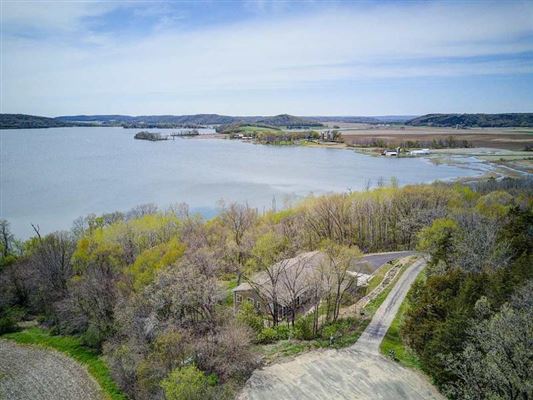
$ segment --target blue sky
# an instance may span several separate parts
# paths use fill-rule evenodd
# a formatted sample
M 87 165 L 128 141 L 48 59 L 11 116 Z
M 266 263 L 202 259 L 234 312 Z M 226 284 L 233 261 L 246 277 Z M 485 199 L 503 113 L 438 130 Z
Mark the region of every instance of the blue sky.
M 1 112 L 55 116 L 69 114 L 176 114 L 215 113 L 235 115 L 268 115 L 282 113 L 301 115 L 409 115 L 436 112 L 533 112 L 533 1 L 414 2 L 280 1 L 11 1 L 1 0 Z

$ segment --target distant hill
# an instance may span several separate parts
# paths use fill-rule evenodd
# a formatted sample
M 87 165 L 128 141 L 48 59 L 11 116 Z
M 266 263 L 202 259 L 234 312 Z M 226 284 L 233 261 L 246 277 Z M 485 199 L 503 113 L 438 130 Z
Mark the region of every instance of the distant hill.
M 120 123 L 134 121 L 135 117 L 130 116 L 126 115 L 75 115 L 71 116 L 59 116 L 54 118 L 54 119 L 65 122 L 81 122 L 88 123 L 86 122 L 103 123 Z
M 408 116 L 398 115 L 391 115 L 389 116 L 316 116 L 308 117 L 309 119 L 314 120 L 321 122 L 333 122 L 356 123 L 372 124 L 393 123 L 401 123 L 416 118 L 412 115 Z
M 128 128 L 156 128 L 195 127 L 207 125 L 226 125 L 243 123 L 264 125 L 276 127 L 300 128 L 322 126 L 320 122 L 310 119 L 283 114 L 275 116 L 227 116 L 215 114 L 173 115 L 150 115 L 140 116 L 118 115 L 83 115 L 61 116 L 53 118 L 20 114 L 0 114 L 0 129 L 48 128 L 53 127 L 84 126 L 122 126 Z
M 0 114 L 0 129 L 23 129 L 40 128 L 61 127 L 76 126 L 80 124 L 78 124 L 61 121 L 51 118 L 46 117 L 36 116 L 21 114 Z
M 152 115 L 138 116 L 116 115 L 90 115 L 60 116 L 55 119 L 66 122 L 90 122 L 104 124 L 120 125 L 128 127 L 139 127 L 148 126 L 152 127 L 161 126 L 170 127 L 174 125 L 178 126 L 209 125 L 225 125 L 241 123 L 257 123 L 262 125 L 294 127 L 303 127 L 322 126 L 319 122 L 309 119 L 302 118 L 284 114 L 270 117 L 260 116 L 227 116 L 215 114 L 198 114 L 194 115 Z
M 506 114 L 429 114 L 415 118 L 406 122 L 406 125 L 415 126 L 453 127 L 533 127 L 533 113 L 508 113 Z
M 320 122 L 309 119 L 298 117 L 293 116 L 286 114 L 276 115 L 278 116 L 266 117 L 261 117 L 253 122 L 258 124 L 279 127 L 284 127 L 293 128 L 323 126 Z

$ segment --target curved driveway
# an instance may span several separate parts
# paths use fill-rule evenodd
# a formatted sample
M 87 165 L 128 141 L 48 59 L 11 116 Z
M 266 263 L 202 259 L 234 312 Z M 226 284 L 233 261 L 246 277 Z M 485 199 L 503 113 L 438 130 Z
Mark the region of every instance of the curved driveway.
M 369 325 L 356 344 L 347 349 L 315 351 L 301 355 L 290 361 L 272 365 L 260 370 L 255 371 L 238 398 L 242 400 L 334 400 L 376 399 L 387 400 L 411 400 L 444 399 L 430 383 L 423 376 L 388 359 L 379 354 L 379 345 L 415 278 L 425 265 L 425 260 L 419 260 L 405 271 L 380 307 Z

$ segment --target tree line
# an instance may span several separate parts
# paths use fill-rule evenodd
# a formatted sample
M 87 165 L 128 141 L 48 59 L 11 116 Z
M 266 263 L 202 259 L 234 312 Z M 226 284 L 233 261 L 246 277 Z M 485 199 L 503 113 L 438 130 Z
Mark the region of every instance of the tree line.
M 252 281 L 255 273 L 272 271 L 273 264 L 307 251 L 320 250 L 329 259 L 328 268 L 318 269 L 322 276 L 314 298 L 326 320 L 336 321 L 347 287 L 346 272 L 351 262 L 363 252 L 396 251 L 418 248 L 433 255 L 428 279 L 412 293 L 415 307 L 409 312 L 401 331 L 405 339 L 440 386 L 459 399 L 473 383 L 463 378 L 482 368 L 477 386 L 498 382 L 491 374 L 502 374 L 509 365 L 494 361 L 489 351 L 501 328 L 512 321 L 518 335 L 500 349 L 502 354 L 511 350 L 514 362 L 531 368 L 531 357 L 520 340 L 531 326 L 523 322 L 529 317 L 527 282 L 531 280 L 531 180 L 490 181 L 472 186 L 453 184 L 416 185 L 399 188 L 394 185 L 373 190 L 308 198 L 284 210 L 261 213 L 245 204 L 221 204 L 218 216 L 208 220 L 189 212 L 187 205 L 179 204 L 162 211 L 149 204 L 127 211 L 76 219 L 71 230 L 43 235 L 36 224 L 34 237 L 22 243 L 12 236 L 7 220 L 0 223 L 0 333 L 15 329 L 21 319 L 36 319 L 57 334 L 79 335 L 85 343 L 103 354 L 118 385 L 134 399 L 219 399 L 230 398 L 261 361 L 254 344 L 292 332 L 307 340 L 319 334 L 318 315 L 299 319 L 289 317 L 288 324 L 279 324 L 275 313 L 260 315 L 246 304 L 236 316 L 233 312 L 231 288 L 242 282 Z M 523 377 L 514 379 L 509 385 L 528 388 L 521 368 L 514 368 Z M 286 278 L 286 289 L 295 300 L 300 289 Z

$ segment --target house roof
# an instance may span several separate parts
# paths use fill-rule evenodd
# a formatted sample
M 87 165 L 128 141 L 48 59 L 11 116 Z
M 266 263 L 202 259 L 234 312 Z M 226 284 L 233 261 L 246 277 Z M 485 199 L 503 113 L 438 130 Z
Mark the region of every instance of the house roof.
M 276 295 L 280 304 L 288 304 L 296 292 L 299 295 L 303 294 L 308 288 L 320 265 L 327 261 L 326 255 L 320 251 L 304 252 L 293 258 L 283 260 L 275 264 L 270 270 L 270 276 L 265 270 L 254 275 L 247 281 L 234 288 L 232 292 L 241 292 L 255 290 L 263 293 L 267 297 L 271 296 L 273 289 L 272 281 L 276 281 Z M 358 284 L 366 284 L 371 275 L 351 271 L 349 273 L 350 277 L 358 279 Z
M 310 269 L 314 270 L 325 260 L 325 255 L 318 251 L 300 253 L 299 255 L 293 258 L 283 260 L 275 264 L 272 269 L 274 274 L 277 272 L 281 275 L 285 275 L 290 269 L 294 273 L 299 272 L 303 269 L 309 270 Z M 253 275 L 250 280 L 253 282 L 254 286 L 261 286 L 269 283 L 270 279 L 269 275 L 264 271 L 262 271 Z M 248 282 L 244 282 L 232 290 L 235 292 L 252 290 L 252 285 Z M 282 269 L 284 271 L 278 271 Z

